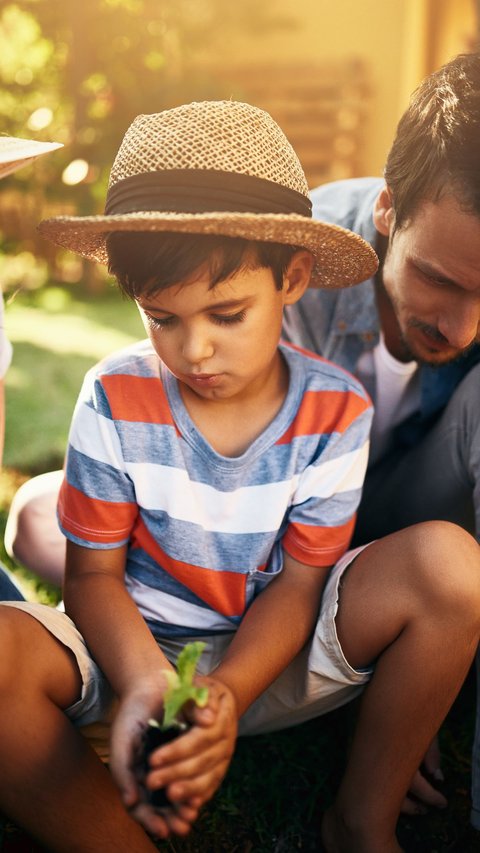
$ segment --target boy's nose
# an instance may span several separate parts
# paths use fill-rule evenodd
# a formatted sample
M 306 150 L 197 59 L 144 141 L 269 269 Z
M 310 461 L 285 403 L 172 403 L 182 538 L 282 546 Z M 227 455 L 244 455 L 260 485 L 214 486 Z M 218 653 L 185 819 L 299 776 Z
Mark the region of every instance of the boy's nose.
M 185 334 L 183 339 L 182 352 L 183 356 L 188 363 L 192 365 L 197 365 L 211 357 L 214 351 L 213 343 L 208 335 L 199 331 L 192 331 Z

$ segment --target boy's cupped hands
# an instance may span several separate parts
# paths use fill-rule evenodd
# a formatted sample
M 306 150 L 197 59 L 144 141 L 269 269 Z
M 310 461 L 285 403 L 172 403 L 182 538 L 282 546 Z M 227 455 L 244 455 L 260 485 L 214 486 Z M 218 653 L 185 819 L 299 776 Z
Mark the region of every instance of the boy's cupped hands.
M 164 787 L 172 806 L 158 811 L 144 800 L 138 774 L 138 756 L 146 721 L 158 711 L 159 701 L 158 691 L 149 691 L 127 695 L 121 700 L 111 733 L 110 767 L 125 806 L 136 820 L 153 836 L 166 838 L 171 834 L 186 835 L 198 816 L 200 808 L 212 797 L 224 778 L 235 748 L 238 717 L 234 697 L 229 688 L 213 677 L 199 675 L 194 681 L 209 688 L 208 704 L 201 709 L 192 702 L 185 706 L 184 717 L 191 727 L 179 737 L 155 750 L 150 757 L 151 772 L 144 779 L 145 786 L 152 791 Z

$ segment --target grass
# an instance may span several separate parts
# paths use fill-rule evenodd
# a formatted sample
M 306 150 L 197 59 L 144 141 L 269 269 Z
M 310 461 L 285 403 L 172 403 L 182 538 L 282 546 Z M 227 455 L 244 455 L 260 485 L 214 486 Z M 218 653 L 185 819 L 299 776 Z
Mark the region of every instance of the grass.
M 85 370 L 106 353 L 144 335 L 135 307 L 121 299 L 113 289 L 88 300 L 71 290 L 51 287 L 30 295 L 20 295 L 7 305 L 6 326 L 16 354 L 7 378 L 7 433 L 4 470 L 0 476 L 0 534 L 2 538 L 9 504 L 16 488 L 31 475 L 61 466 L 70 418 Z M 174 839 L 159 845 L 159 849 L 174 853 L 308 853 L 320 850 L 319 829 L 322 812 L 332 800 L 342 774 L 357 712 L 357 702 L 312 722 L 279 733 L 240 740 L 229 772 L 214 800 L 205 809 L 188 839 Z M 441 738 L 449 806 L 446 812 L 399 820 L 399 836 L 408 853 L 468 853 L 480 850 L 480 838 L 468 830 L 469 811 L 470 753 L 474 721 L 475 684 L 471 673 L 441 732 Z M 1 557 L 17 574 L 28 596 L 52 604 L 58 600 L 58 590 L 47 586 L 8 560 L 4 552 Z

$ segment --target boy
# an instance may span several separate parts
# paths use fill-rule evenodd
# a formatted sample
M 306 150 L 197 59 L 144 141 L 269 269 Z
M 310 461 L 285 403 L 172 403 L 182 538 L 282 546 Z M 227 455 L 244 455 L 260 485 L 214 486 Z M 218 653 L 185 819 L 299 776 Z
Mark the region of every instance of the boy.
M 58 243 L 107 263 L 121 286 L 138 304 L 150 339 L 111 357 L 88 374 L 74 416 L 59 509 L 59 521 L 68 540 L 64 614 L 36 604 L 14 603 L 0 607 L 1 667 L 0 807 L 53 851 L 149 851 L 155 849 L 141 825 L 152 835 L 185 834 L 222 780 L 234 749 L 236 736 L 288 726 L 329 710 L 357 694 L 369 678 L 351 758 L 335 804 L 324 819 L 323 838 L 327 851 L 394 851 L 396 818 L 414 772 L 460 686 L 473 657 L 480 630 L 480 590 L 477 543 L 457 527 L 431 522 L 346 554 L 366 463 L 371 408 L 363 388 L 339 367 L 279 343 L 283 307 L 299 299 L 307 287 L 348 285 L 371 275 L 377 263 L 371 248 L 345 230 L 310 221 L 306 181 L 293 149 L 268 115 L 243 103 L 223 102 L 189 105 L 134 121 L 113 164 L 105 217 L 62 218 L 43 223 L 42 230 Z M 154 753 L 146 783 L 150 789 L 166 786 L 172 808 L 158 815 L 140 799 L 134 761 L 147 718 L 160 715 L 166 682 L 161 670 L 172 667 L 180 647 L 191 637 L 207 641 L 199 681 L 209 686 L 208 707 L 190 710 L 191 731 Z M 76 727 L 111 719 L 110 777 Z

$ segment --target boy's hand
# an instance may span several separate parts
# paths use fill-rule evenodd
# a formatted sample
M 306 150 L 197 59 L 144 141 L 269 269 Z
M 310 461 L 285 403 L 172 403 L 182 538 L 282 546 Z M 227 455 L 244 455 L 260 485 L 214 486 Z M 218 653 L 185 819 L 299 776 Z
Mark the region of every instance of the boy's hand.
M 209 693 L 208 704 L 202 709 L 191 703 L 184 709 L 184 716 L 192 726 L 185 734 L 154 751 L 150 758 L 151 771 L 146 778 L 146 784 L 149 789 L 166 788 L 168 797 L 177 809 L 179 803 L 197 811 L 212 797 L 224 778 L 234 751 L 237 733 L 237 713 L 234 699 L 230 689 L 214 678 L 202 676 L 195 679 L 197 683 L 208 687 Z
M 185 709 L 185 717 L 192 725 L 191 729 L 174 741 L 161 747 L 152 754 L 150 760 L 152 768 L 145 781 L 151 790 L 165 786 L 173 807 L 159 813 L 142 800 L 141 788 L 138 783 L 136 766 L 145 722 L 149 717 L 159 715 L 158 693 L 155 707 L 151 697 L 132 695 L 123 699 L 112 727 L 110 767 L 126 807 L 151 835 L 166 838 L 170 833 L 186 835 L 198 816 L 201 806 L 211 798 L 220 784 L 228 768 L 235 745 L 237 730 L 237 714 L 232 692 L 212 677 L 199 677 L 195 680 L 209 688 L 209 700 L 207 706 L 200 708 L 192 704 Z

